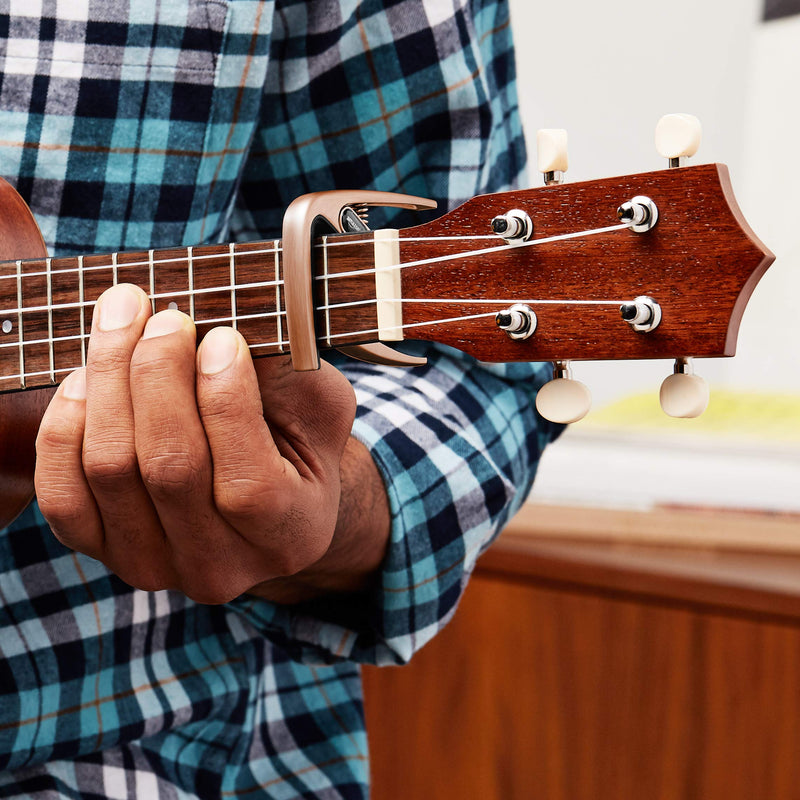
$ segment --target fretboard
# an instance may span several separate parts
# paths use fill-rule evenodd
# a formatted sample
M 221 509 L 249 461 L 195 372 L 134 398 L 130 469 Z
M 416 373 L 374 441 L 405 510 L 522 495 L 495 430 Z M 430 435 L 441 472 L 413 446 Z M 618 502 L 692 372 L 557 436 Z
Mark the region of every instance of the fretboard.
M 199 339 L 214 326 L 232 326 L 242 333 L 255 357 L 289 353 L 280 239 L 260 242 L 87 256 L 25 260 L 0 263 L 0 391 L 56 385 L 73 370 L 85 364 L 94 305 L 101 293 L 115 283 L 136 284 L 147 293 L 154 313 L 172 307 L 189 315 L 197 325 Z M 370 234 L 333 239 L 325 236 L 315 249 L 315 288 L 316 322 L 321 348 L 375 340 L 376 334 L 359 335 L 359 330 L 374 330 L 375 286 L 371 260 Z M 332 274 L 367 269 L 367 277 L 331 279 Z

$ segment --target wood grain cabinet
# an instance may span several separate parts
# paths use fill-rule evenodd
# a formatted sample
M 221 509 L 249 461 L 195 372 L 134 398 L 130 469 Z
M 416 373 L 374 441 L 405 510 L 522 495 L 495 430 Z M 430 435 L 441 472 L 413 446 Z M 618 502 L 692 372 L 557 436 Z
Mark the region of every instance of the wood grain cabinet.
M 453 623 L 406 667 L 365 670 L 365 686 L 375 799 L 588 800 L 800 800 L 800 555 L 766 546 L 763 551 L 660 545 L 547 536 L 536 530 L 535 515 L 511 528 L 483 558 Z M 800 534 L 800 520 L 778 520 L 781 535 Z M 750 520 L 768 528 L 775 520 Z M 691 525 L 692 514 L 679 521 Z

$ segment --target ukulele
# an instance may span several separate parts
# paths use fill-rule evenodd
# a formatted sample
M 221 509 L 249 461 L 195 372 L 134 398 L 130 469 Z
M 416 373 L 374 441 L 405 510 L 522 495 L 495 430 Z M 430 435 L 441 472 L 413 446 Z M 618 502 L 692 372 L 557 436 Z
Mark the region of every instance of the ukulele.
M 571 360 L 675 359 L 675 370 L 662 387 L 662 406 L 675 416 L 694 416 L 704 407 L 708 392 L 691 372 L 691 357 L 734 356 L 739 323 L 752 291 L 774 258 L 750 229 L 736 203 L 726 166 L 710 164 L 569 184 L 557 182 L 566 161 L 553 131 L 544 133 L 546 187 L 478 196 L 434 221 L 404 230 L 368 230 L 363 221 L 365 206 L 380 204 L 416 208 L 433 207 L 426 199 L 376 192 L 340 191 L 308 195 L 293 202 L 286 213 L 281 240 L 57 258 L 50 258 L 30 209 L 8 183 L 0 182 L 0 513 L 0 528 L 12 521 L 32 498 L 36 431 L 56 384 L 85 362 L 93 305 L 104 289 L 121 281 L 139 285 L 149 294 L 153 312 L 175 307 L 194 318 L 200 338 L 212 327 L 231 324 L 242 333 L 255 357 L 290 353 L 296 369 L 316 369 L 319 350 L 338 349 L 364 360 L 414 367 L 419 361 L 391 350 L 390 343 L 413 339 L 444 343 L 486 362 L 553 361 L 555 379 L 540 390 L 538 408 L 548 418 L 567 423 L 586 414 L 588 390 L 570 375 Z M 673 134 L 669 153 L 692 150 Z

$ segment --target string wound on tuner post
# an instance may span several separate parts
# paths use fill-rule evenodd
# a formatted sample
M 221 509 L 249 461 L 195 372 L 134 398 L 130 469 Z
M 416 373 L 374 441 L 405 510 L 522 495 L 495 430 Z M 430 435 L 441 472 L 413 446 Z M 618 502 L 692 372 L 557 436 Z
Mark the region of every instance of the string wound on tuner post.
M 658 221 L 659 216 L 657 204 L 650 198 L 640 194 L 621 204 L 617 210 L 617 216 L 619 220 L 630 227 L 634 232 L 643 233 L 652 229 Z
M 522 243 L 529 240 L 533 233 L 533 223 L 529 216 L 525 211 L 518 209 L 512 209 L 505 213 L 494 217 L 491 222 L 492 231 L 510 244 Z
M 625 303 L 620 306 L 620 313 L 623 320 L 630 325 L 633 330 L 638 332 L 647 333 L 656 329 L 662 320 L 662 313 L 660 305 L 650 296 L 637 296 L 631 303 Z
M 498 327 L 506 333 L 512 340 L 524 340 L 532 336 L 536 329 L 538 322 L 536 314 L 529 306 L 522 304 L 515 304 L 508 308 L 497 313 L 495 320 Z

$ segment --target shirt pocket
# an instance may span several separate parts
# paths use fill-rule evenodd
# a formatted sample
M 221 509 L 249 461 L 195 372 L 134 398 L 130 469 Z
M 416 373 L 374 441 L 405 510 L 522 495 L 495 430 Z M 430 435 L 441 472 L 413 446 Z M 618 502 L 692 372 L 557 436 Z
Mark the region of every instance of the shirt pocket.
M 29 0 L 10 0 L 10 14 L 0 16 L 0 73 L 0 140 L 0 169 L 30 203 L 52 252 L 84 252 L 167 246 L 181 243 L 193 207 L 196 181 L 203 157 L 229 9 L 227 0 L 158 0 L 148 3 L 112 3 L 90 0 L 48 4 L 56 10 L 49 16 L 31 11 Z

